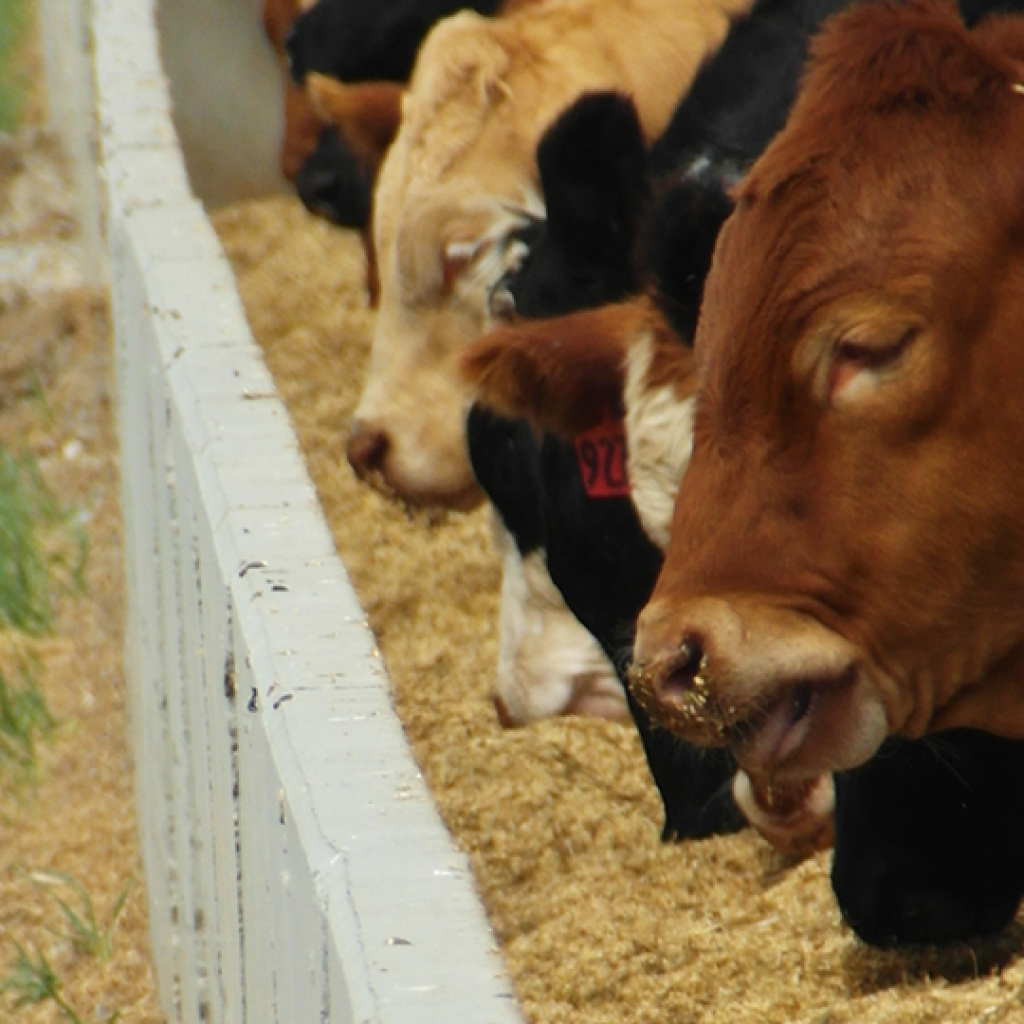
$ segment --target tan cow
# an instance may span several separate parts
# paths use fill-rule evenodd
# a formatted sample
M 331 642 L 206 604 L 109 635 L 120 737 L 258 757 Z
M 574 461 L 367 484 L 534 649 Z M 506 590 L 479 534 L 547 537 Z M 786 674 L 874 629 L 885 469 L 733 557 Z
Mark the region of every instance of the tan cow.
M 743 765 L 788 780 L 853 766 L 870 758 L 888 733 L 914 737 L 961 725 L 1024 738 L 1024 147 L 1024 18 L 1007 18 L 967 31 L 950 7 L 913 0 L 865 4 L 835 18 L 823 32 L 792 119 L 737 191 L 738 206 L 719 238 L 695 343 L 699 382 L 693 456 L 677 501 L 663 574 L 640 621 L 634 678 L 648 710 L 675 731 L 700 743 L 731 743 Z
M 462 430 L 468 397 L 454 366 L 460 351 L 486 328 L 489 295 L 509 261 L 508 234 L 528 216 L 542 213 L 536 178 L 535 151 L 540 134 L 568 104 L 587 89 L 618 89 L 634 96 L 648 138 L 660 133 L 705 56 L 719 48 L 732 18 L 749 8 L 749 0 L 560 0 L 528 7 L 503 19 L 489 20 L 465 11 L 439 24 L 426 38 L 417 60 L 398 135 L 383 164 L 375 200 L 375 230 L 381 280 L 380 308 L 367 383 L 354 420 L 348 447 L 349 460 L 360 475 L 409 503 L 468 507 L 481 500 L 467 458 Z
M 483 499 L 469 466 L 464 431 L 469 392 L 456 371 L 457 356 L 487 325 L 489 295 L 517 253 L 509 243 L 511 230 L 542 212 L 534 154 L 540 136 L 562 110 L 587 89 L 617 89 L 633 95 L 648 139 L 661 132 L 704 57 L 721 46 L 732 18 L 750 7 L 750 0 L 551 0 L 492 21 L 468 12 L 444 20 L 422 45 L 404 105 L 402 127 L 382 166 L 373 208 L 381 292 L 369 374 L 348 441 L 348 458 L 358 475 L 409 503 L 467 508 Z M 543 573 L 524 573 L 506 580 L 504 595 L 526 603 L 503 601 L 501 673 L 528 692 L 540 678 L 568 696 L 570 707 L 579 693 L 614 688 L 611 670 L 592 641 L 547 589 L 528 586 L 543 581 Z M 559 659 L 529 656 L 530 638 L 549 636 L 551 618 L 558 619 Z

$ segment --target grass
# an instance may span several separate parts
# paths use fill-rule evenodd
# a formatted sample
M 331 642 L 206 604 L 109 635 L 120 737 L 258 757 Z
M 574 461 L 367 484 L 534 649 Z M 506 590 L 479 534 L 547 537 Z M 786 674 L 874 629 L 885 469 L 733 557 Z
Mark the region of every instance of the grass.
M 81 883 L 64 872 L 40 871 L 27 874 L 32 884 L 52 897 L 58 905 L 64 921 L 65 931 L 52 930 L 61 937 L 69 939 L 76 954 L 90 957 L 107 964 L 113 953 L 113 935 L 132 886 L 131 879 L 125 886 L 110 912 L 101 920 L 87 891 Z M 7 975 L 0 983 L 0 993 L 9 993 L 16 1010 L 52 1000 L 70 1024 L 85 1024 L 77 1012 L 64 996 L 62 980 L 44 953 L 37 946 L 32 953 L 20 942 L 13 940 L 15 955 Z M 116 1024 L 121 1012 L 116 1011 L 105 1019 L 105 1024 Z M 68 894 L 67 900 L 60 894 L 61 890 Z
M 73 510 L 61 503 L 46 486 L 34 457 L 27 453 L 16 455 L 0 446 L 0 636 L 6 653 L 0 664 L 0 781 L 13 781 L 14 788 L 34 775 L 38 741 L 51 735 L 56 725 L 39 684 L 37 667 L 23 639 L 49 635 L 54 629 L 55 599 L 62 592 L 81 592 L 84 588 L 84 568 L 88 549 L 84 532 L 77 524 Z
M 27 85 L 18 62 L 18 58 L 29 22 L 30 9 L 27 0 L 0 0 L 0 132 L 11 132 L 19 126 L 24 106 Z
M 67 936 L 78 953 L 92 957 L 103 963 L 108 963 L 113 955 L 113 935 L 119 918 L 132 888 L 132 880 L 126 884 L 110 912 L 101 920 L 97 914 L 89 893 L 74 877 L 64 872 L 48 871 L 32 872 L 29 877 L 33 884 L 54 898 L 63 916 L 67 929 Z M 72 906 L 72 899 L 65 899 L 57 893 L 62 889 L 68 892 L 77 906 Z
M 88 547 L 85 533 L 76 523 L 73 510 L 62 504 L 52 493 L 43 480 L 34 457 L 30 453 L 15 454 L 0 447 L 0 629 L 8 629 L 37 637 L 52 633 L 55 591 L 68 590 L 80 593 L 84 588 L 84 569 Z
M 57 724 L 48 707 L 33 665 L 25 658 L 21 658 L 22 668 L 16 681 L 0 670 L 0 779 L 13 780 L 16 789 L 18 783 L 31 779 L 35 776 L 37 742 L 50 737 Z

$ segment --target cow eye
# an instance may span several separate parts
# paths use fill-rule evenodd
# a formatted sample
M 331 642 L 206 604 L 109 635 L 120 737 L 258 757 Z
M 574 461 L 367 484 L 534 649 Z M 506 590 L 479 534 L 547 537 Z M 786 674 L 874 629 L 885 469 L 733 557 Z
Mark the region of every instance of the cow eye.
M 889 344 L 879 344 L 873 340 L 871 344 L 848 338 L 840 339 L 834 351 L 830 391 L 833 392 L 862 371 L 882 371 L 896 364 L 908 350 L 918 332 L 917 327 L 910 327 Z

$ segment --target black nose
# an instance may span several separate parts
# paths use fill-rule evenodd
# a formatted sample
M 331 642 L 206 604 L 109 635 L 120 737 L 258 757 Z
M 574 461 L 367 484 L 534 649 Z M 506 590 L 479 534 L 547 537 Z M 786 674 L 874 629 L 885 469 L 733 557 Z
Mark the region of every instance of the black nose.
M 284 42 L 284 46 L 287 59 L 289 72 L 294 82 L 298 85 L 302 85 L 308 71 L 308 64 L 302 51 L 301 38 L 294 25 L 288 32 Z
M 322 132 L 316 149 L 307 159 L 298 173 L 295 183 L 299 198 L 310 211 L 344 227 L 360 229 L 368 225 L 372 203 L 372 180 L 341 138 L 336 128 L 330 126 Z

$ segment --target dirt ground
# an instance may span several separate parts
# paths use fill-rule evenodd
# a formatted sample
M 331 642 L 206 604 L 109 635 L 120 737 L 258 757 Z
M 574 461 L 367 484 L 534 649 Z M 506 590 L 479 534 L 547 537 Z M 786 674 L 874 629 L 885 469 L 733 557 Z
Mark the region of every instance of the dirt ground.
M 356 237 L 310 218 L 294 201 L 283 199 L 236 207 L 218 214 L 214 222 L 234 266 L 250 321 L 290 411 L 336 541 L 376 632 L 391 676 L 395 703 L 445 821 L 468 855 L 528 1019 L 537 1024 L 956 1024 L 1024 1021 L 1024 922 L 985 942 L 894 953 L 869 950 L 842 926 L 829 883 L 828 853 L 789 867 L 752 833 L 667 847 L 659 842 L 660 809 L 632 726 L 565 718 L 514 731 L 500 730 L 488 699 L 496 658 L 497 562 L 489 546 L 487 513 L 412 518 L 356 481 L 344 461 L 345 426 L 359 394 L 373 323 L 363 292 L 361 255 Z
M 71 505 L 89 543 L 85 591 L 79 597 L 67 592 L 59 601 L 55 636 L 26 644 L 40 658 L 40 679 L 49 707 L 60 723 L 52 739 L 39 747 L 38 784 L 15 791 L 0 779 L 0 987 L 10 975 L 17 941 L 36 959 L 43 953 L 62 984 L 61 995 L 83 1022 L 103 1022 L 119 1011 L 122 1024 L 157 1024 L 161 1020 L 150 961 L 145 889 L 136 838 L 131 765 L 126 743 L 125 688 L 121 661 L 124 609 L 117 453 L 111 402 L 112 370 L 105 296 L 82 286 L 80 272 L 66 246 L 76 233 L 66 169 L 56 142 L 37 128 L 0 138 L 0 445 L 35 455 L 47 483 L 62 503 Z M 30 872 L 58 871 L 72 876 L 90 896 L 102 928 L 127 886 L 128 898 L 113 931 L 113 954 L 106 963 L 77 950 L 54 896 L 59 896 L 80 914 L 83 908 L 73 890 L 59 886 L 50 893 L 32 883 Z M 71 1020 L 52 1000 L 16 1010 L 16 991 L 0 994 L 0 1021 L 23 1024 L 54 1024 Z M 0 636 L 0 656 L 9 655 L 9 643 Z

